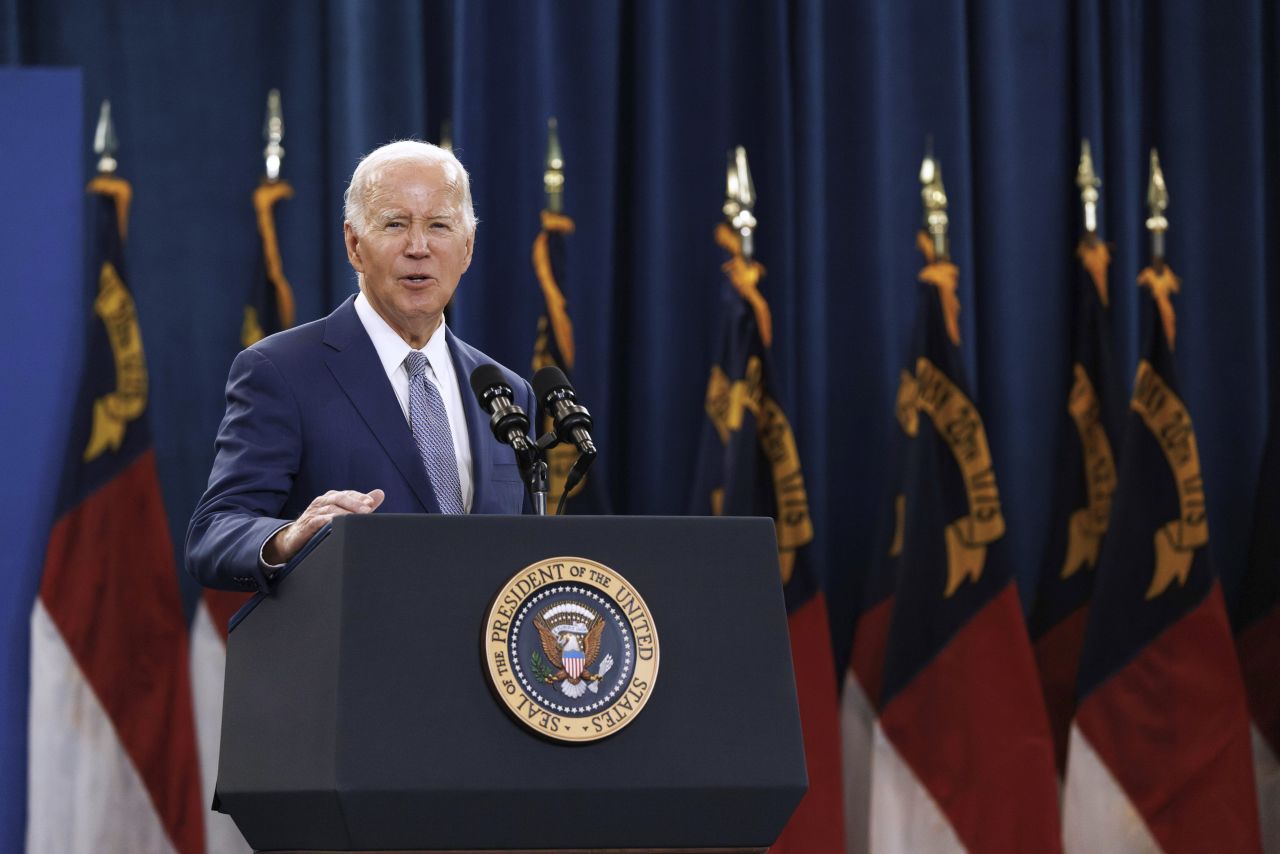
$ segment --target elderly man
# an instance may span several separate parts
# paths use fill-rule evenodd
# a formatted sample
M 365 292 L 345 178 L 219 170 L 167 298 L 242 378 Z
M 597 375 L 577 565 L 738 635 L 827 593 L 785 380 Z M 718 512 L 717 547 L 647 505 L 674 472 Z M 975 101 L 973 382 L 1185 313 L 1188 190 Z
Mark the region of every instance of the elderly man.
M 270 336 L 237 355 L 229 373 L 226 412 L 219 431 L 210 483 L 189 524 L 186 548 L 188 570 L 206 586 L 267 590 L 273 571 L 299 552 L 311 537 L 338 515 L 375 512 L 516 513 L 528 508 L 515 457 L 492 437 L 485 414 L 469 392 L 467 378 L 478 365 L 493 361 L 459 339 L 444 324 L 443 313 L 472 257 L 476 227 L 467 172 L 451 153 L 427 143 L 402 140 L 373 151 L 357 165 L 346 194 L 344 234 L 348 258 L 358 277 L 359 292 L 323 319 Z M 529 384 L 504 368 L 519 405 L 532 414 L 534 402 Z

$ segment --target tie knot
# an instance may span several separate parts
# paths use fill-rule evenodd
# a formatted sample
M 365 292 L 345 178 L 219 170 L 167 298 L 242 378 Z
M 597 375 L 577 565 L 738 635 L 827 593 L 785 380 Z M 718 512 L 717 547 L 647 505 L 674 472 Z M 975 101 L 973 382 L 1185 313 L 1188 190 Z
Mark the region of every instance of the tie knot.
M 428 362 L 427 356 L 419 351 L 413 350 L 407 356 L 405 361 L 408 372 L 411 379 L 424 375 Z

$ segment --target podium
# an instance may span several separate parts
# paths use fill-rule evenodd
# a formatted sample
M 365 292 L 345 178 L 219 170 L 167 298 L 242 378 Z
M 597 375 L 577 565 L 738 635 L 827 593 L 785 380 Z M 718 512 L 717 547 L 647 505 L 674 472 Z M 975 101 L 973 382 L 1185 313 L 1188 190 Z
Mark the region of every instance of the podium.
M 374 515 L 341 517 L 275 587 L 240 614 L 229 635 L 216 808 L 231 815 L 247 841 L 259 851 L 763 850 L 776 839 L 808 786 L 772 519 L 750 518 Z M 590 560 L 614 570 L 645 600 L 660 647 L 658 668 L 644 707 L 614 733 L 595 741 L 572 744 L 543 737 L 508 711 L 492 682 L 486 656 L 490 610 L 501 591 L 522 569 L 555 558 Z

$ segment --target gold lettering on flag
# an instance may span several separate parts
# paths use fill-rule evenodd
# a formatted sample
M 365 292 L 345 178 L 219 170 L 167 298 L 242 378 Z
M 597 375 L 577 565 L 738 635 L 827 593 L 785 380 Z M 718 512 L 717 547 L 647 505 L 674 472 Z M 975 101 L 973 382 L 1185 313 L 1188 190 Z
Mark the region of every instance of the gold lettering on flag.
M 947 525 L 945 532 L 948 563 L 944 597 L 950 598 L 965 580 L 978 581 L 985 565 L 986 546 L 1003 536 L 1005 528 L 995 476 L 984 426 L 976 407 L 948 376 L 923 356 L 916 362 L 916 406 L 930 417 L 940 435 L 948 445 L 960 469 L 966 488 L 969 514 Z
M 132 298 L 113 265 L 106 261 L 102 267 L 99 280 L 99 292 L 94 305 L 96 313 L 105 326 L 115 362 L 116 390 L 97 399 L 94 404 L 92 432 L 82 460 L 87 463 L 109 450 L 118 450 L 123 441 L 127 424 L 143 414 L 147 403 L 148 381 L 140 331 Z
M 1113 452 L 1100 419 L 1100 404 L 1094 386 L 1080 362 L 1073 365 L 1075 379 L 1069 395 L 1067 408 L 1076 426 L 1082 448 L 1088 505 L 1072 513 L 1069 520 L 1067 549 L 1060 575 L 1061 579 L 1071 578 L 1083 565 L 1093 570 L 1098 559 L 1102 537 L 1106 533 L 1117 480 Z
M 1140 415 L 1166 457 L 1178 491 L 1180 517 L 1162 526 L 1154 535 L 1155 571 L 1145 598 L 1149 600 L 1165 592 L 1176 579 L 1180 586 L 1186 583 L 1196 550 L 1208 543 L 1207 513 L 1197 445 L 1190 416 L 1183 402 L 1145 359 L 1138 366 L 1131 409 Z
M 745 378 L 731 382 L 718 364 L 713 366 L 707 392 L 706 410 L 722 441 L 727 444 L 732 433 L 741 429 L 745 412 L 750 411 L 754 417 L 759 445 L 770 466 L 776 507 L 775 525 L 777 533 L 782 580 L 785 585 L 794 571 L 795 551 L 813 540 L 813 529 L 795 436 L 785 413 L 775 400 L 764 393 L 763 366 L 759 357 L 753 355 L 748 361 Z M 713 512 L 719 516 L 723 508 L 723 488 L 714 491 L 712 497 Z

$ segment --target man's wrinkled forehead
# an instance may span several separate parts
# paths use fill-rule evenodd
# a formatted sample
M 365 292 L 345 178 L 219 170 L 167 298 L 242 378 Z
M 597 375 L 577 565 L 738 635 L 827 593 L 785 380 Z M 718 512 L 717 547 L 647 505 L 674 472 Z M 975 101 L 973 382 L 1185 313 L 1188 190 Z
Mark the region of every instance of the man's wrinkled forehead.
M 367 209 L 379 215 L 386 211 L 399 210 L 398 199 L 403 198 L 403 189 L 412 180 L 426 177 L 432 185 L 427 202 L 428 216 L 461 215 L 464 197 L 462 185 L 454 171 L 443 164 L 420 165 L 399 163 L 390 166 L 374 175 L 369 187 Z

